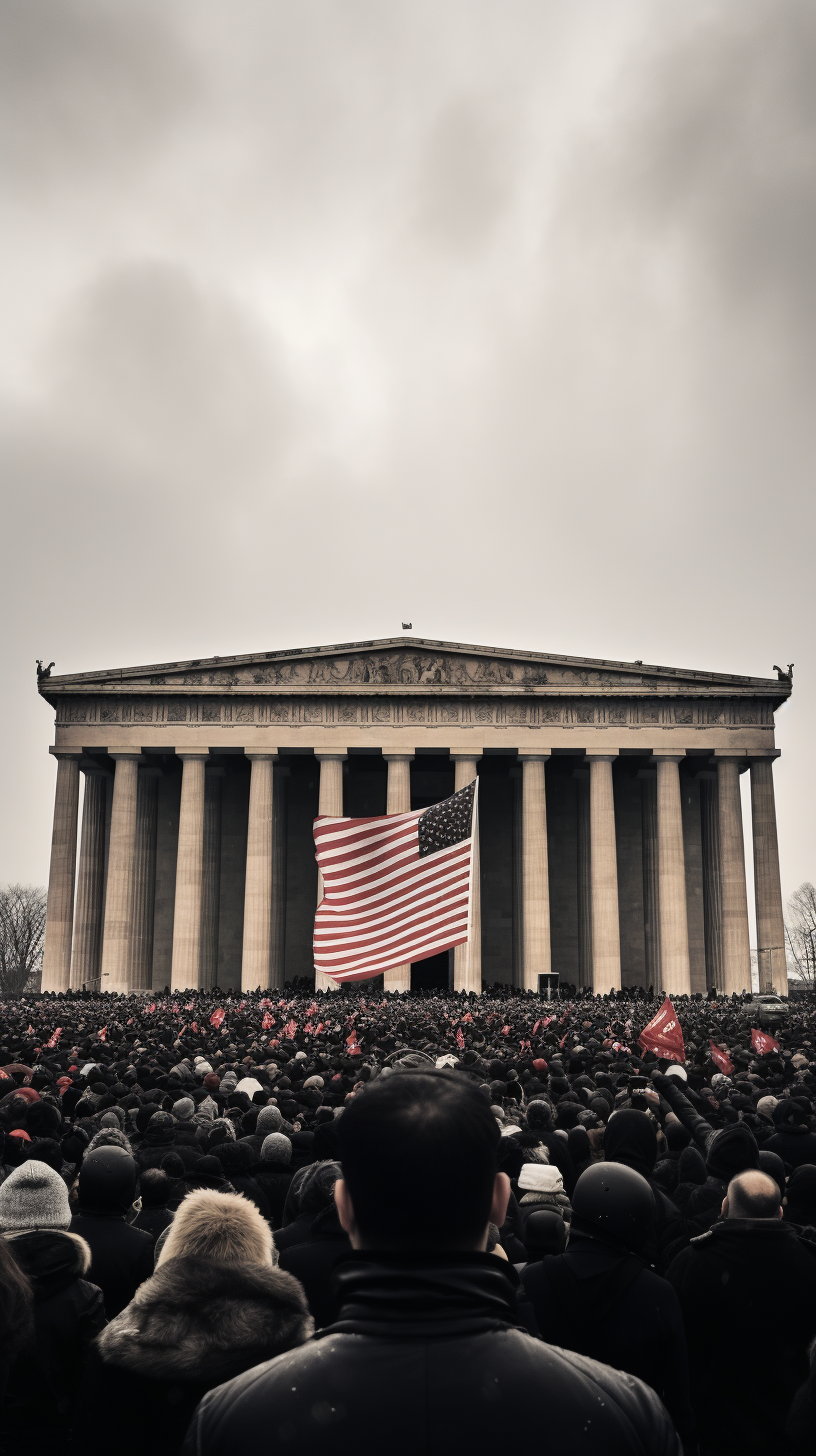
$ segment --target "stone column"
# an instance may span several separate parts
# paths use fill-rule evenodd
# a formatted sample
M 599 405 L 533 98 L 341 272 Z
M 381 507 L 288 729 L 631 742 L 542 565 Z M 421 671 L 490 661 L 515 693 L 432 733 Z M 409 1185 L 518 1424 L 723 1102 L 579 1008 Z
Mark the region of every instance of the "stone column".
M 587 754 L 590 767 L 590 813 L 593 966 L 593 986 L 596 994 L 603 994 L 612 989 L 619 990 L 621 985 L 620 942 L 613 779 L 612 767 L 617 754 L 597 755 Z
M 287 830 L 287 781 L 290 775 L 290 768 L 274 765 L 273 813 L 273 873 L 272 896 L 272 950 L 270 987 L 281 987 L 285 980 L 286 898 L 286 884 L 287 862 L 286 850 Z
M 723 989 L 727 995 L 751 989 L 750 947 L 742 813 L 739 779 L 740 760 L 734 757 L 717 757 L 718 780 L 723 960 Z
M 133 936 L 131 956 L 130 984 L 133 991 L 147 991 L 152 985 L 158 798 L 158 789 L 161 770 L 156 767 L 142 767 L 138 774 L 134 868 Z
M 691 994 L 682 813 L 679 772 L 679 764 L 685 755 L 656 755 L 660 948 L 661 986 L 669 994 Z
M 719 808 L 717 775 L 715 771 L 705 770 L 698 775 L 700 781 L 704 927 L 707 985 L 721 992 L 724 987 L 722 953 L 722 919 L 720 859 Z
M 480 860 L 477 810 L 476 833 L 474 837 L 472 867 L 471 935 L 468 943 L 454 947 L 454 990 L 481 993 L 481 917 L 480 894 Z M 455 766 L 455 792 L 468 786 L 477 776 L 478 756 L 453 753 L 451 757 Z
M 205 773 L 204 833 L 202 893 L 200 980 L 200 989 L 211 989 L 217 982 L 220 894 L 222 783 L 225 777 L 225 768 L 207 766 Z
M 98 767 L 89 765 L 83 768 L 85 783 L 74 927 L 74 937 L 71 970 L 71 987 L 80 990 L 83 985 L 98 989 L 100 979 L 104 900 L 106 802 L 110 775 Z
M 657 776 L 654 768 L 640 770 L 638 774 L 641 785 L 641 826 L 645 959 L 647 984 L 659 989 L 662 984 L 660 962 L 659 879 L 657 787 Z
M 773 775 L 774 754 L 751 760 L 751 778 L 752 826 L 759 977 L 761 991 L 788 995 L 784 919 L 780 875 Z
M 387 766 L 387 797 L 386 810 L 387 814 L 399 814 L 411 811 L 410 766 L 414 755 L 404 754 L 383 754 Z M 410 991 L 411 979 L 411 967 L 409 963 L 392 968 L 384 973 L 384 990 L 391 992 L 403 992 Z
M 523 989 L 538 991 L 538 974 L 551 972 L 550 918 L 545 770 L 550 754 L 521 754 L 523 777 L 523 922 L 524 932 Z
M 116 761 L 110 831 L 100 986 L 102 991 L 125 993 L 130 989 L 131 949 L 132 945 L 137 802 L 139 753 L 114 751 L 109 755 Z
M 173 991 L 196 989 L 200 986 L 202 890 L 203 884 L 205 778 L 208 753 L 181 753 L 177 756 L 183 761 L 175 894 L 171 987 Z
M 79 753 L 61 754 L 57 755 L 57 772 L 47 904 L 45 941 L 41 982 L 42 991 L 65 991 L 70 987 L 76 861 L 79 784 Z
M 577 790 L 577 809 L 578 821 L 577 844 L 577 882 L 578 947 L 579 984 L 584 987 L 593 985 L 592 930 L 591 845 L 590 814 L 590 777 L 588 768 L 574 770 Z
M 241 984 L 244 991 L 269 987 L 274 974 L 271 964 L 273 856 L 274 843 L 273 828 L 274 768 L 276 753 L 247 754 L 251 767 L 247 844 Z
M 343 817 L 343 765 L 348 755 L 342 754 L 323 754 L 319 753 L 315 755 L 320 765 L 318 814 L 333 817 Z M 335 991 L 339 989 L 338 983 L 330 976 L 315 969 L 315 991 Z M 323 898 L 324 891 L 322 875 L 318 869 L 317 905 Z

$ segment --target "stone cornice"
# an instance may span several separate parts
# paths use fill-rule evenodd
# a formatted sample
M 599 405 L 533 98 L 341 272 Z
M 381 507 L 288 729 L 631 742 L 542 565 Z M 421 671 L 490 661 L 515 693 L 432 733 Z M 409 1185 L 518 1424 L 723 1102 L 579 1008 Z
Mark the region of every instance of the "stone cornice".
M 791 685 L 787 679 L 768 679 L 692 670 L 399 637 L 373 641 L 132 667 L 43 678 L 38 685 L 40 694 L 53 705 L 68 696 L 104 695 L 121 696 L 290 696 L 359 695 L 383 697 L 446 696 L 461 698 L 483 696 L 635 696 L 639 697 L 716 696 L 760 698 L 777 706 L 790 697 Z

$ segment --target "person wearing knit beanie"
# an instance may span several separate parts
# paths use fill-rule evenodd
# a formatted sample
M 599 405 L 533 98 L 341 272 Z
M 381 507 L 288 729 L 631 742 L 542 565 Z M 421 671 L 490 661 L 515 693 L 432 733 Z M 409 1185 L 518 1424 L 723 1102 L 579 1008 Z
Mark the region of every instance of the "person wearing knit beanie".
M 13 1171 L 0 1186 L 0 1229 L 3 1233 L 45 1229 L 68 1229 L 71 1219 L 67 1188 L 61 1176 L 45 1163 L 29 1159 Z
M 263 1142 L 261 1150 L 261 1162 L 268 1164 L 287 1165 L 291 1162 L 292 1152 L 292 1143 L 287 1136 L 276 1131 L 266 1136 Z
M 280 1132 L 283 1120 L 282 1114 L 276 1105 L 268 1105 L 259 1111 L 255 1128 L 255 1134 L 265 1136 L 273 1133 Z

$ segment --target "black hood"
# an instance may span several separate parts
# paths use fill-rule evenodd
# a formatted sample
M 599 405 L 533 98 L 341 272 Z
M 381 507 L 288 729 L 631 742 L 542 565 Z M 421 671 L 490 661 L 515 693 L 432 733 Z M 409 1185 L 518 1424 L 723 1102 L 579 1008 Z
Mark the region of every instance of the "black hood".
M 75 1280 L 87 1276 L 91 1262 L 91 1252 L 85 1240 L 75 1234 L 59 1230 L 36 1230 L 6 1236 L 17 1263 L 29 1279 L 34 1290 L 35 1302 L 40 1303 L 60 1293 Z
M 79 1182 L 79 1209 L 82 1214 L 114 1216 L 124 1216 L 128 1211 L 135 1196 L 137 1176 L 137 1167 L 133 1158 L 122 1149 L 115 1147 L 100 1147 L 86 1155 L 81 1167 Z
M 607 1125 L 604 1137 L 604 1154 L 607 1161 L 624 1164 L 647 1179 L 651 1178 L 657 1158 L 657 1136 L 654 1124 L 646 1113 L 635 1109 L 625 1109 L 614 1114 Z
M 742 1171 L 759 1168 L 759 1151 L 755 1138 L 749 1129 L 739 1122 L 718 1131 L 708 1146 L 706 1164 L 708 1173 L 723 1180 L 728 1181 Z

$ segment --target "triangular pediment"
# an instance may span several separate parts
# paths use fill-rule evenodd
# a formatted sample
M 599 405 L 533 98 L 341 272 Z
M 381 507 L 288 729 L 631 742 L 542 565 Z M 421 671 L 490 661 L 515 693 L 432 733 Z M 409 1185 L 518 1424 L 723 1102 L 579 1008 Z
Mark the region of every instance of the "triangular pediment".
M 40 678 L 39 689 L 46 699 L 87 692 L 173 692 L 254 691 L 262 693 L 419 693 L 423 692 L 500 694 L 526 691 L 545 695 L 589 692 L 687 695 L 733 694 L 769 697 L 782 701 L 792 690 L 788 678 L 768 679 L 667 667 L 403 637 L 387 639 L 157 664 Z

